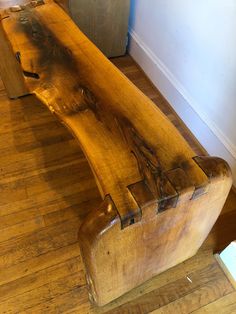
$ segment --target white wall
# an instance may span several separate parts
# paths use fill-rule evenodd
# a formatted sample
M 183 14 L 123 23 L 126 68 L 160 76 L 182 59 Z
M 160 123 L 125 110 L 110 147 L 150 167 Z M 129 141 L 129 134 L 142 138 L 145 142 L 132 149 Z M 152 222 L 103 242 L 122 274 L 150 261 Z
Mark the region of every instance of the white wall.
M 160 90 L 183 120 L 210 154 L 220 156 L 228 161 L 234 173 L 234 181 L 236 185 L 236 0 L 131 0 L 130 35 L 130 53 Z

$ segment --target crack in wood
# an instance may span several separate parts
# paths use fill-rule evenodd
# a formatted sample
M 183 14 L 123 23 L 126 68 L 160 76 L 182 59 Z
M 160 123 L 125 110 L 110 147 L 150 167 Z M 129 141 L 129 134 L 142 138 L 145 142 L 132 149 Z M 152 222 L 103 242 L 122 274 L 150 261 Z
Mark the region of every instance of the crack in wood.
M 33 72 L 27 71 L 26 71 L 22 69 L 23 73 L 25 77 L 29 77 L 31 78 L 38 79 L 40 78 L 38 74 Z M 16 54 L 16 58 L 19 63 L 21 64 L 20 52 L 17 52 Z

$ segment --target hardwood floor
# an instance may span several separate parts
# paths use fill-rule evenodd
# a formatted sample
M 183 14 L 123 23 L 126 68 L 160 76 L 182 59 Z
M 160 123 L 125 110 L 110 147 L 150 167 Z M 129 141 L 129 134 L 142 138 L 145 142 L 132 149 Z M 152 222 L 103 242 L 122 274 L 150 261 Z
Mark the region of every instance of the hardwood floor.
M 89 303 L 85 282 L 83 266 L 77 241 L 77 232 L 81 222 L 90 209 L 100 204 L 100 197 L 90 169 L 80 148 L 67 130 L 51 115 L 49 111 L 31 97 L 11 101 L 7 99 L 1 80 L 0 83 L 0 215 L 0 313 L 79 313 L 188 313 L 236 313 L 236 292 L 214 258 L 213 253 L 223 249 L 231 241 L 236 239 L 236 196 L 232 190 L 221 215 L 212 231 L 196 256 L 177 266 L 163 273 L 103 308 L 96 308 Z M 196 152 L 196 155 L 205 154 L 203 150 L 162 96 L 153 86 L 130 57 L 126 56 L 112 60 L 139 88 L 151 98 L 177 127 Z

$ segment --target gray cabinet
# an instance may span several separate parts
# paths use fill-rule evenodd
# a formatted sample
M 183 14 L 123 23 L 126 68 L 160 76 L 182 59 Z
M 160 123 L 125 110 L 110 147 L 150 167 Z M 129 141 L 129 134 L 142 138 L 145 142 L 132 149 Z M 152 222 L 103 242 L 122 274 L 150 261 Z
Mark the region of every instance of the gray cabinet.
M 106 56 L 111 57 L 119 56 L 125 54 L 127 42 L 128 24 L 130 0 L 69 0 L 69 12 L 75 22 L 87 36 Z

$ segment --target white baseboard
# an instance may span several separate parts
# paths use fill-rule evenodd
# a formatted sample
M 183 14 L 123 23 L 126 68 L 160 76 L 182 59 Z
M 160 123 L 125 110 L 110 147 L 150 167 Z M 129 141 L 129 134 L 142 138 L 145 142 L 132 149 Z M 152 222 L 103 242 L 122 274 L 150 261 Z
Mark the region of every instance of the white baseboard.
M 236 241 L 234 241 L 226 247 L 220 254 L 215 254 L 215 257 L 225 274 L 235 289 L 236 289 L 236 266 L 235 268 L 236 262 Z
M 236 187 L 236 147 L 211 120 L 198 110 L 199 107 L 183 86 L 163 63 L 149 48 L 133 30 L 130 30 L 129 35 L 130 35 L 129 52 L 134 59 L 141 67 L 153 83 L 160 91 L 194 135 L 210 155 L 221 157 L 227 161 L 231 167 L 233 173 L 234 185 Z

